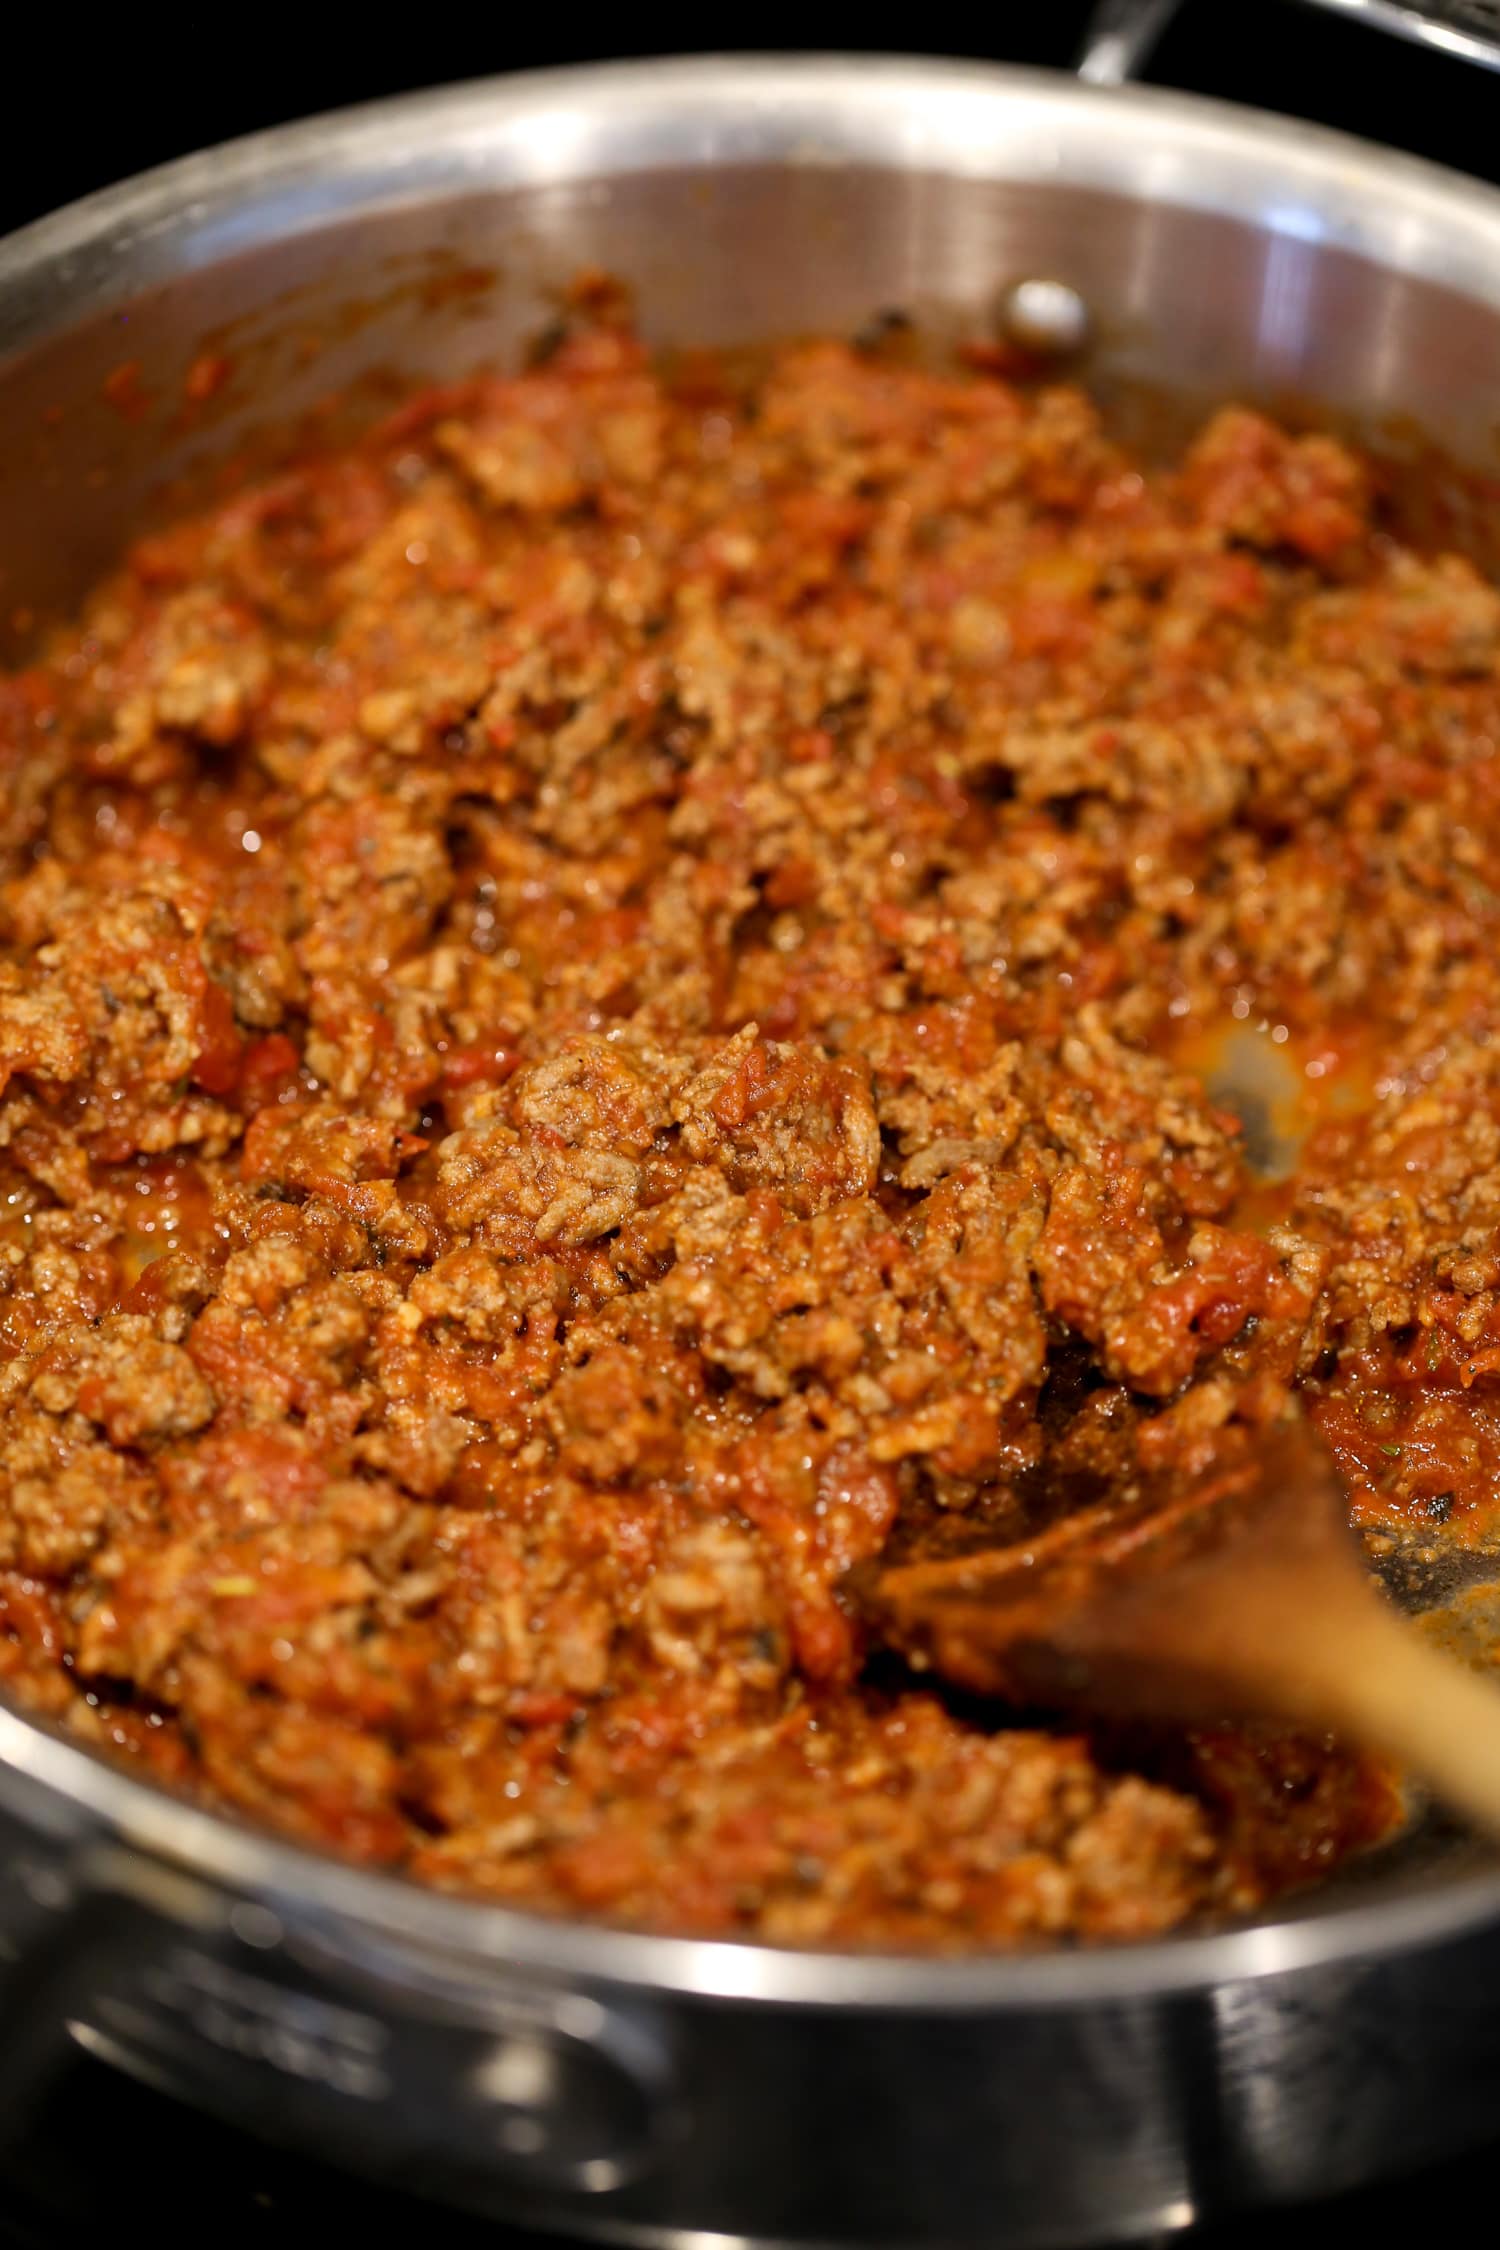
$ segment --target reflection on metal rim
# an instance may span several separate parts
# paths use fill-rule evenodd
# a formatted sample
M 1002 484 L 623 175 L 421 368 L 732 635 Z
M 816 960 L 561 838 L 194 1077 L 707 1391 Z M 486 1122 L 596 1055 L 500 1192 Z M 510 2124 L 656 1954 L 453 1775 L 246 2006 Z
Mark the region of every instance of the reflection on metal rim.
M 165 274 L 221 258 L 248 241 L 315 228 L 354 206 L 380 209 L 422 200 L 443 186 L 537 185 L 579 178 L 582 151 L 600 175 L 757 162 L 924 168 L 958 177 L 1067 180 L 1274 224 L 1274 206 L 1318 206 L 1329 239 L 1396 270 L 1417 271 L 1500 305 L 1500 192 L 1339 133 L 1158 89 L 1103 90 L 1043 71 L 887 57 L 744 57 L 634 62 L 530 73 L 397 98 L 266 131 L 159 168 L 75 204 L 0 241 L 0 353 L 62 326 L 72 312 L 122 299 Z
M 83 202 L 0 244 L 0 351 L 18 351 L 170 276 L 226 259 L 234 249 L 456 192 L 738 164 L 827 166 L 1081 185 L 1252 222 L 1274 238 L 1305 242 L 1315 213 L 1320 239 L 1391 271 L 1417 274 L 1500 311 L 1500 195 L 1343 137 L 1161 92 L 1102 93 L 1046 74 L 927 61 L 755 57 L 622 65 L 518 77 L 420 95 L 280 129 L 165 168 Z M 1419 1947 L 1500 1921 L 1500 1871 L 1463 1871 L 1427 1883 L 1372 1880 L 1358 1903 L 1308 1903 L 1263 1926 L 1110 1950 L 953 1960 L 803 1953 L 742 1943 L 639 1935 L 472 1903 L 325 1858 L 164 1794 L 45 1726 L 0 1708 L 0 1792 L 40 1834 L 92 1854 L 99 1827 L 141 1856 L 129 1881 L 191 1887 L 194 1876 L 316 1923 L 466 1963 L 687 1994 L 811 2008 L 999 2012 L 1188 1992 Z

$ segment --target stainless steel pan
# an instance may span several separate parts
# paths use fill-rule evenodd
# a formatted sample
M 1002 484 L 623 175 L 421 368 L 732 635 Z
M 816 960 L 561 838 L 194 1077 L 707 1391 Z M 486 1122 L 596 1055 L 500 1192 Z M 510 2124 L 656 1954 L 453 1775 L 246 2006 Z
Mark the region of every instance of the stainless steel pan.
M 34 1722 L 0 1708 L 0 2119 L 23 2132 L 26 2096 L 71 2041 L 246 2125 L 505 2217 L 644 2242 L 1049 2244 L 1162 2232 L 1231 2203 L 1325 2192 L 1456 2148 L 1500 2124 L 1500 1873 L 1462 1838 L 1436 1831 L 1261 1926 L 1131 1949 L 975 1960 L 863 1959 L 618 1933 L 469 1904 L 336 1864 L 165 1797 Z M 1101 381 L 1162 383 L 1188 395 L 1295 395 L 1379 429 L 1405 417 L 1487 469 L 1500 387 L 1500 198 L 1452 177 L 1319 132 L 1189 101 L 965 64 L 736 60 L 587 69 L 435 93 L 272 133 L 184 162 L 70 209 L 0 246 L 0 616 L 16 631 L 78 589 L 162 488 L 376 363 L 432 374 L 505 353 L 546 317 L 548 289 L 589 260 L 632 280 L 654 338 L 714 343 L 858 324 L 892 303 L 982 329 L 1016 278 L 1063 278 L 1094 308 Z M 210 423 L 183 414 L 184 375 L 208 336 L 235 370 Z
M 1307 0 L 1309 4 L 1341 16 L 1367 29 L 1384 31 L 1419 46 L 1491 69 L 1500 69 L 1500 0 Z M 1118 84 L 1137 74 L 1182 4 L 1182 0 L 1096 0 L 1079 65 L 1080 75 L 1093 84 Z

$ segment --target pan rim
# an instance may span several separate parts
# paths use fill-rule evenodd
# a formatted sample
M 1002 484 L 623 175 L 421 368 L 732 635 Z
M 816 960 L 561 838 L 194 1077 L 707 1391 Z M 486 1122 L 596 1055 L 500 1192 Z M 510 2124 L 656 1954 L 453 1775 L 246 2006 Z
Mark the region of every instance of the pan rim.
M 601 174 L 559 169 L 555 126 L 573 112 L 614 119 L 622 138 L 606 176 L 662 166 L 661 132 L 675 165 L 792 162 L 1032 176 L 1244 217 L 1247 181 L 1276 194 L 1263 223 L 1425 277 L 1500 310 L 1500 190 L 1317 126 L 1158 89 L 1088 87 L 1054 73 L 981 62 L 835 54 L 671 57 L 528 72 L 417 92 L 284 125 L 173 161 L 65 207 L 0 242 L 0 360 L 192 263 L 210 262 L 255 239 L 253 223 L 313 228 L 353 211 L 453 190 Z M 482 1903 L 350 1864 L 180 1799 L 7 1704 L 0 1704 L 0 1804 L 13 1799 L 25 1823 L 83 1851 L 122 1846 L 141 1881 L 168 1870 L 262 1899 L 301 1929 L 358 1934 L 350 1965 L 398 1956 L 402 1948 L 502 1979 L 506 1972 L 755 2004 L 966 2014 L 1097 2006 L 1341 1966 L 1464 1938 L 1500 1922 L 1500 1868 L 1474 1870 L 1397 1894 L 1317 1904 L 1244 1927 L 1091 1949 L 951 1955 L 795 1950 L 749 1940 L 662 1936 Z M 1066 165 L 1048 135 L 1072 128 Z

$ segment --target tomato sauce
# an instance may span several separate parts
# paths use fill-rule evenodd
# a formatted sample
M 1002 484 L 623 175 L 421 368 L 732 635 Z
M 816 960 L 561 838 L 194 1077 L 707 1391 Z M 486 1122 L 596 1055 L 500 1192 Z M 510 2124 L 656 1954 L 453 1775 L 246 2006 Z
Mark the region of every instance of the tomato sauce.
M 1032 387 L 982 349 L 959 374 L 842 341 L 652 365 L 612 290 L 591 287 L 532 367 L 420 395 L 378 429 L 144 539 L 0 695 L 0 1683 L 156 1779 L 313 1843 L 468 1893 L 636 1924 L 807 1943 L 988 1947 L 1138 1936 L 1247 1911 L 1378 1841 L 1402 1818 L 1393 1778 L 1337 1746 L 1252 1727 L 1131 1740 L 950 1697 L 869 1644 L 857 1574 L 918 1525 L 1016 1528 L 1040 1482 L 1192 1464 L 1301 1396 L 1340 1461 L 1356 1530 L 1375 1543 L 1491 1540 L 1500 1486 L 1499 596 L 1467 563 L 1396 542 L 1356 452 L 1231 408 L 1160 472 L 1123 454 L 1078 390 Z M 207 355 L 186 382 L 200 404 L 234 374 Z

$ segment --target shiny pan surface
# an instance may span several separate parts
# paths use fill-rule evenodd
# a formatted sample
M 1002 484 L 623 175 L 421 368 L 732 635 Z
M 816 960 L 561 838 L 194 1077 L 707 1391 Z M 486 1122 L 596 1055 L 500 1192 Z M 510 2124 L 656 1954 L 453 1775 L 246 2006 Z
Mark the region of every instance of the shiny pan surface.
M 982 1959 L 860 1958 L 623 1933 L 466 1903 L 329 1861 L 164 1796 L 34 1722 L 0 1708 L 0 2118 L 24 2134 L 27 2098 L 72 2041 L 229 2118 L 364 2170 L 514 2220 L 639 2242 L 1061 2244 L 1161 2233 L 1233 2204 L 1330 2192 L 1491 2134 L 1500 2057 L 1500 1872 L 1464 1838 L 1434 1828 L 1259 1926 L 1121 1950 Z M 508 354 L 545 322 L 555 287 L 593 263 L 633 284 L 650 342 L 732 344 L 803 331 L 852 330 L 887 306 L 970 332 L 990 328 L 1010 284 L 1042 275 L 1083 293 L 1098 337 L 1091 375 L 1108 395 L 1311 402 L 1401 451 L 1428 442 L 1487 472 L 1500 356 L 1500 196 L 1333 135 L 1188 100 L 964 63 L 754 58 L 595 67 L 430 93 L 257 136 L 91 198 L 0 246 L 0 634 L 17 640 L 84 587 L 157 501 L 372 369 L 441 376 Z M 185 376 L 207 349 L 239 371 L 211 417 L 183 417 Z M 1443 491 L 1449 533 L 1469 502 L 1459 480 Z

